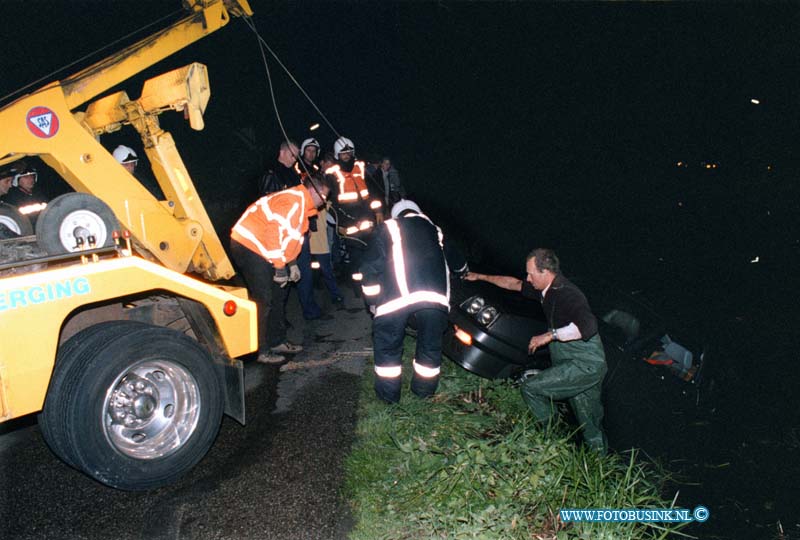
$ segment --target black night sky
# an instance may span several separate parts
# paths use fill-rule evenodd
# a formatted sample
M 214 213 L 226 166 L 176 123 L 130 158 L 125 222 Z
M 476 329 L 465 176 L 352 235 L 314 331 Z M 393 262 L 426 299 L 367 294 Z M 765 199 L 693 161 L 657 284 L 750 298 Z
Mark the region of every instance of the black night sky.
M 696 460 L 734 463 L 725 469 L 698 474 L 704 486 L 690 495 L 731 521 L 716 526 L 797 523 L 797 465 L 787 470 L 778 463 L 796 463 L 800 430 L 796 334 L 800 233 L 797 219 L 800 196 L 800 3 L 663 3 L 271 2 L 251 0 L 257 29 L 340 133 L 354 140 L 361 159 L 392 155 L 412 196 L 441 224 L 469 239 L 473 268 L 523 273 L 524 254 L 539 244 L 556 248 L 567 275 L 590 275 L 625 291 L 643 291 L 658 309 L 715 347 L 719 359 L 720 417 L 715 421 L 727 438 Z M 254 180 L 274 155 L 281 139 L 256 38 L 242 20 L 238 20 L 121 86 L 135 99 L 145 79 L 196 60 L 208 65 L 212 91 L 204 132 L 192 132 L 176 114 L 162 114 L 162 125 L 172 132 L 221 232 L 225 230 L 254 194 Z M 62 1 L 3 1 L 0 97 L 181 8 L 179 0 Z M 324 124 L 314 134 L 327 150 L 336 138 L 270 57 L 277 107 L 290 137 L 302 141 L 313 122 Z M 139 143 L 130 128 L 103 140 L 108 145 Z M 773 441 L 767 448 L 743 452 L 753 436 Z M 87 62 L 53 77 L 62 79 Z

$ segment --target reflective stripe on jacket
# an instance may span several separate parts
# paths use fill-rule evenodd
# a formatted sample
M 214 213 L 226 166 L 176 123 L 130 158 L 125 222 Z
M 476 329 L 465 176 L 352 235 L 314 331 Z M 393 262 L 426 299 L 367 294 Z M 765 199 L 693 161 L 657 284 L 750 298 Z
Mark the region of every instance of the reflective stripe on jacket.
M 368 200 L 370 195 L 365 180 L 365 165 L 363 161 L 355 161 L 352 170 L 349 172 L 342 170 L 338 164 L 330 167 L 326 169 L 325 174 L 334 176 L 336 178 L 338 185 L 337 201 L 342 204 L 354 202 L 360 199 L 364 200 Z
M 302 183 L 309 174 L 315 177 L 319 170 L 319 166 L 313 162 L 311 165 L 306 165 L 306 168 L 303 168 L 299 161 L 296 161 L 294 165 L 294 170 L 298 175 Z M 305 172 L 307 168 L 308 172 Z
M 232 229 L 231 238 L 266 259 L 277 268 L 283 268 L 286 263 L 295 259 L 301 251 L 304 235 L 308 228 L 308 218 L 317 214 L 309 192 L 304 186 L 297 186 L 261 198 L 249 206 Z
M 361 264 L 362 282 L 362 291 L 367 302 L 376 306 L 375 318 L 412 306 L 448 311 L 450 294 L 449 271 L 443 248 L 443 236 L 440 229 L 423 214 L 408 214 L 402 217 L 385 221 L 379 226 Z

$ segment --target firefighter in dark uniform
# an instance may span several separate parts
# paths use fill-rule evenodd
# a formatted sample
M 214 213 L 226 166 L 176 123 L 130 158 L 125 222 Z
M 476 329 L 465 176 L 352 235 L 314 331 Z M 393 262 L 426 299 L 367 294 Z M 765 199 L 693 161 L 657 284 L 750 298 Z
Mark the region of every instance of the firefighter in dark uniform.
M 442 337 L 448 323 L 450 284 L 450 267 L 458 274 L 466 273 L 466 262 L 454 249 L 445 250 L 442 232 L 412 201 L 402 200 L 392 208 L 392 218 L 379 225 L 360 267 L 363 276 L 362 292 L 373 313 L 373 346 L 375 362 L 375 390 L 378 397 L 389 404 L 398 402 L 401 394 L 402 348 L 407 321 L 411 315 L 415 315 L 417 331 L 417 345 L 414 359 L 411 391 L 420 398 L 435 394 L 438 385 L 441 359 Z
M 319 171 L 319 167 L 317 161 L 319 157 L 320 145 L 318 141 L 314 138 L 308 138 L 301 143 L 299 156 L 294 165 L 295 171 L 302 181 L 308 175 L 316 176 Z
M 16 167 L 16 174 L 12 181 L 12 186 L 3 199 L 6 203 L 16 207 L 21 214 L 25 215 L 35 224 L 36 220 L 41 212 L 45 209 L 49 200 L 38 183 L 38 172 L 34 167 L 30 166 L 23 162 L 19 162 Z
M 340 237 L 345 243 L 349 254 L 352 280 L 357 284 L 361 281 L 362 275 L 358 270 L 365 250 L 369 243 L 375 227 L 383 219 L 381 199 L 371 197 L 365 178 L 365 162 L 355 159 L 355 149 L 352 141 L 345 137 L 340 137 L 334 143 L 334 155 L 336 163 L 324 171 L 329 183 L 336 189 L 331 198 Z
M 583 292 L 561 274 L 559 260 L 552 250 L 539 248 L 527 255 L 526 265 L 527 277 L 524 282 L 514 277 L 468 273 L 464 278 L 469 281 L 482 280 L 510 290 L 522 291 L 523 296 L 541 301 L 550 331 L 530 337 L 529 350 L 531 354 L 538 348 L 547 345 L 553 366 L 523 380 L 521 387 L 522 397 L 536 418 L 547 425 L 554 414 L 553 400 L 567 399 L 583 429 L 583 436 L 588 446 L 601 453 L 606 453 L 607 441 L 602 428 L 603 408 L 601 398 L 602 381 L 607 370 L 603 346 L 598 333 L 598 323 Z

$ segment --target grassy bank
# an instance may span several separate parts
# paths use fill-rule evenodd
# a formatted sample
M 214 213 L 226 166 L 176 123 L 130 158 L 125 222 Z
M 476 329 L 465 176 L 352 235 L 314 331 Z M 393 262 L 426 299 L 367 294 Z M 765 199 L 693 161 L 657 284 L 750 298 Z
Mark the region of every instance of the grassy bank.
M 670 504 L 659 497 L 658 475 L 637 463 L 634 454 L 600 457 L 575 445 L 565 426 L 557 426 L 548 433 L 534 425 L 517 389 L 507 383 L 480 379 L 445 360 L 439 392 L 432 400 L 421 401 L 410 393 L 406 382 L 401 403 L 390 407 L 374 398 L 371 372 L 364 378 L 356 442 L 347 463 L 346 488 L 356 523 L 351 536 L 352 540 L 448 538 L 524 539 L 543 538 L 663 538 L 669 534 L 660 524 L 605 523 L 562 524 L 557 517 L 559 508 L 665 508 Z M 413 340 L 407 339 L 406 351 L 413 350 Z M 407 358 L 403 376 L 407 378 L 410 371 Z

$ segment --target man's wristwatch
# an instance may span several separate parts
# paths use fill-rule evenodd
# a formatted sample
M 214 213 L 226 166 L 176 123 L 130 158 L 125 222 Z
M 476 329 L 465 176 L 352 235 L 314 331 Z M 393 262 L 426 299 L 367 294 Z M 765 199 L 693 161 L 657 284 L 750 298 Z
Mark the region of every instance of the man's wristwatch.
M 551 336 L 553 341 L 558 341 L 558 336 L 557 331 L 555 328 L 551 328 L 550 330 Z

